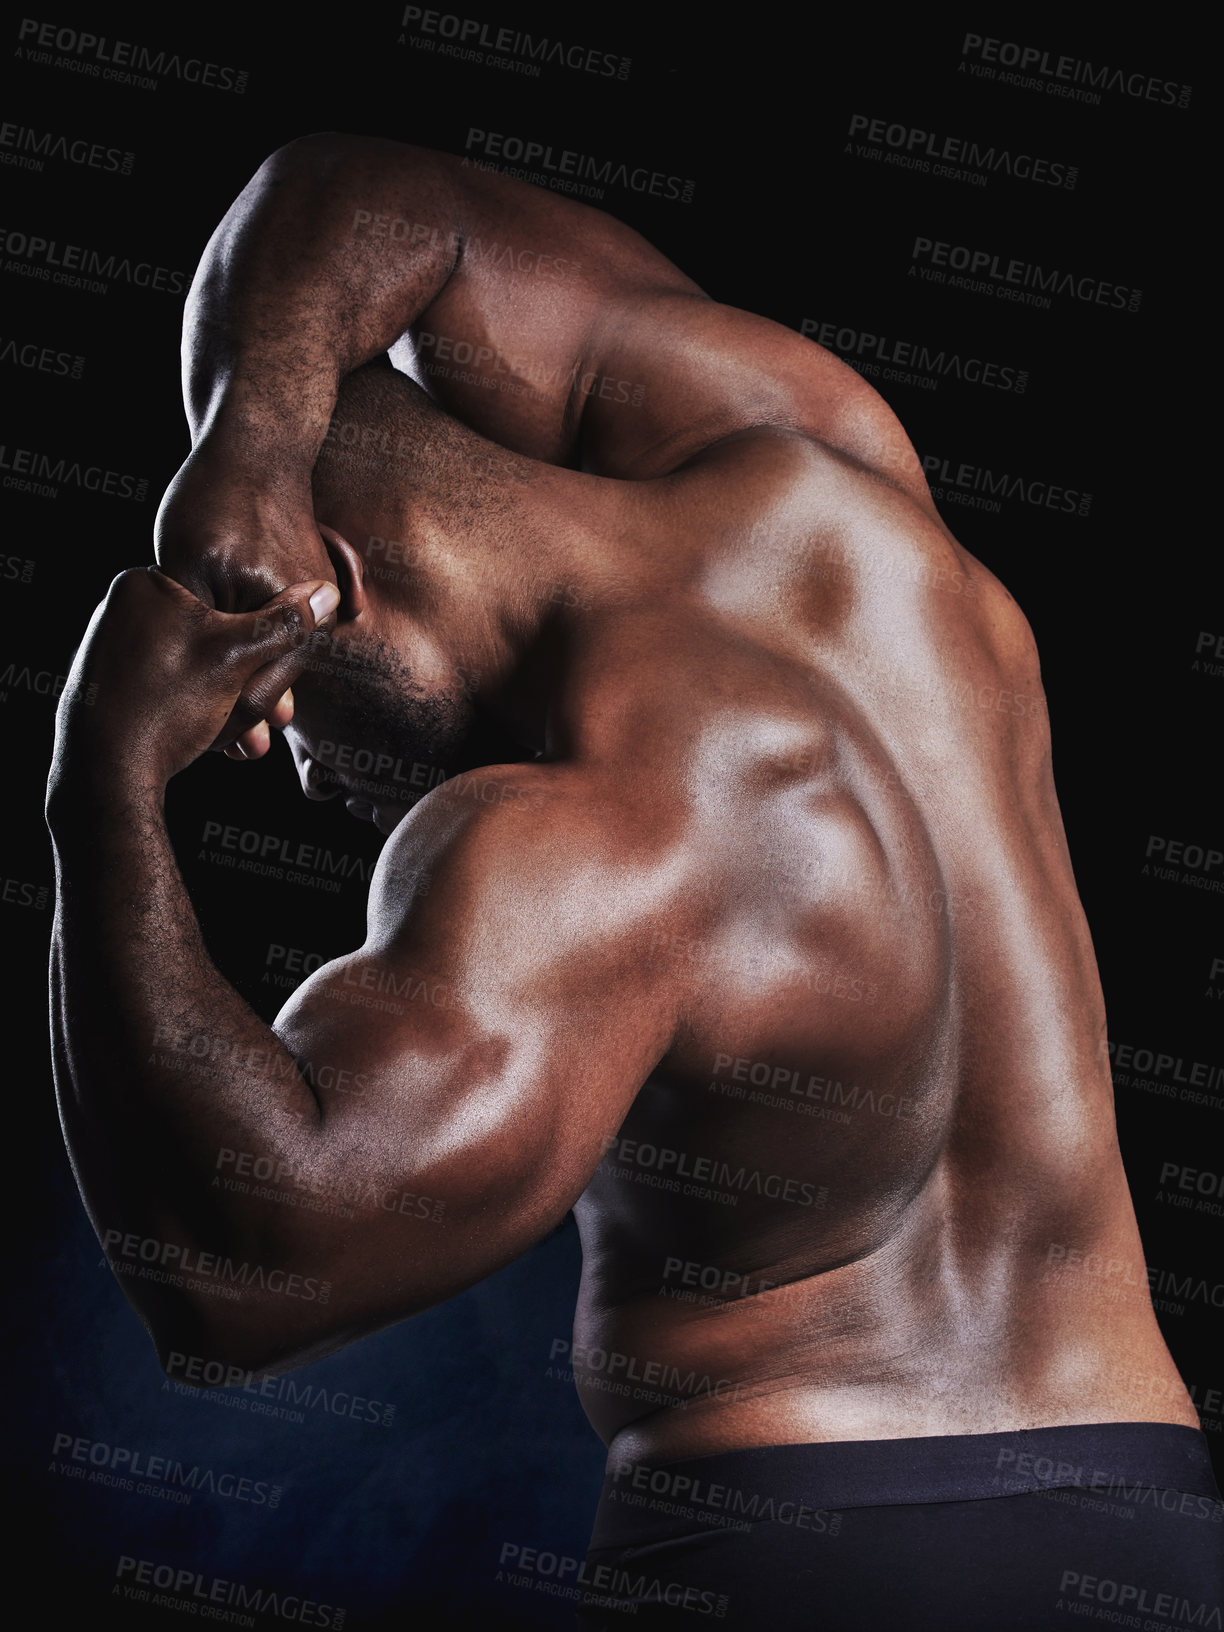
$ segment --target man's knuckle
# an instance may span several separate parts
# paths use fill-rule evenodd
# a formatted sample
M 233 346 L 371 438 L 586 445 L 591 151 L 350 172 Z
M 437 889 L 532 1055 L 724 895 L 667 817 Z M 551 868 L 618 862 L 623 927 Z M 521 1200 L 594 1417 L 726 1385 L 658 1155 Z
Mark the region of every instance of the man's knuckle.
M 240 731 L 244 731 L 264 718 L 265 711 L 261 703 L 255 698 L 242 692 L 231 710 L 231 721 Z
M 305 632 L 305 620 L 300 608 L 294 604 L 290 603 L 283 606 L 280 611 L 281 633 L 286 640 L 298 641 Z

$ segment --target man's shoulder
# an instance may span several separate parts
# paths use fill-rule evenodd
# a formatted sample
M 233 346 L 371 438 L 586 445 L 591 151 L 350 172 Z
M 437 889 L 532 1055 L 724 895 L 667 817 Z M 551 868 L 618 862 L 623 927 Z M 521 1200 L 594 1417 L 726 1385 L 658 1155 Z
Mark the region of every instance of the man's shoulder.
M 521 889 L 542 901 L 553 887 L 571 894 L 582 877 L 592 880 L 601 870 L 625 861 L 625 847 L 647 827 L 639 795 L 615 763 L 575 758 L 477 767 L 454 776 L 433 789 L 398 825 L 384 849 L 375 874 L 372 902 L 397 916 L 409 902 L 444 897 L 452 909 L 493 891 L 508 898 Z
M 387 970 L 428 974 L 485 1028 L 499 1015 L 518 1044 L 588 1014 L 606 1028 L 614 1011 L 636 1019 L 625 1057 L 647 1054 L 633 1085 L 638 1086 L 672 1037 L 680 990 L 675 971 L 650 968 L 651 950 L 660 934 L 689 933 L 688 881 L 671 862 L 680 831 L 654 827 L 630 788 L 617 789 L 611 777 L 578 764 L 495 765 L 466 772 L 431 792 L 399 825 L 384 848 L 369 894 L 367 941 L 357 961 Z

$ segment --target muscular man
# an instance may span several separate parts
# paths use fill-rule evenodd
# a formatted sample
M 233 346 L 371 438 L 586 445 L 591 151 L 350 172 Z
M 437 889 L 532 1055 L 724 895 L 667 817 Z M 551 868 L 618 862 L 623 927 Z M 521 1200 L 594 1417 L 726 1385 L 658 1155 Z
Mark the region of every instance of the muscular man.
M 61 709 L 49 811 L 59 859 L 54 1038 L 64 1126 L 90 1215 L 112 1259 L 143 1255 L 168 1273 L 123 1281 L 166 1363 L 190 1354 L 198 1378 L 297 1366 L 473 1285 L 576 1211 L 585 1261 L 571 1359 L 588 1415 L 609 1446 L 608 1477 L 584 1578 L 586 1625 L 670 1624 L 697 1610 L 737 1626 L 997 1628 L 1067 1625 L 1090 1578 L 1218 1608 L 1218 1505 L 1195 1415 L 1155 1323 L 1114 1128 L 1101 989 L 1059 817 L 1036 653 L 1026 621 L 998 580 L 948 535 L 897 420 L 865 383 L 824 351 L 767 321 L 716 304 L 638 237 L 602 214 L 421 150 L 326 136 L 297 143 L 268 160 L 212 239 L 189 303 L 185 388 L 196 447 L 162 508 L 159 573 L 118 578 L 79 653 Z M 308 796 L 339 795 L 386 833 L 362 948 L 314 973 L 268 1029 L 208 961 L 161 815 L 166 782 L 213 743 L 259 758 L 270 723 L 285 728 Z M 265 1158 L 283 1189 L 335 1197 L 368 1180 L 412 1199 L 400 1211 L 358 1206 L 349 1220 L 213 1186 L 220 1149 Z M 396 759 L 452 772 L 415 803 L 370 768 Z

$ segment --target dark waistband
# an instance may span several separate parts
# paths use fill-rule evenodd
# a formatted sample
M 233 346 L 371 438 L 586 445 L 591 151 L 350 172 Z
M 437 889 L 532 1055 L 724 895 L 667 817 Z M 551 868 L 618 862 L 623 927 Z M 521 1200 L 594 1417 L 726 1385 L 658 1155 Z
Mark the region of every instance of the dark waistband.
M 1190 1427 L 1158 1423 L 1111 1423 L 1051 1427 L 992 1434 L 783 1445 L 734 1451 L 660 1465 L 609 1460 L 593 1546 L 629 1545 L 632 1532 L 658 1529 L 660 1518 L 708 1521 L 716 1512 L 728 1519 L 767 1520 L 784 1504 L 818 1510 L 979 1500 L 1074 1487 L 1133 1502 L 1155 1492 L 1185 1493 L 1199 1516 L 1207 1517 L 1220 1499 L 1204 1434 Z

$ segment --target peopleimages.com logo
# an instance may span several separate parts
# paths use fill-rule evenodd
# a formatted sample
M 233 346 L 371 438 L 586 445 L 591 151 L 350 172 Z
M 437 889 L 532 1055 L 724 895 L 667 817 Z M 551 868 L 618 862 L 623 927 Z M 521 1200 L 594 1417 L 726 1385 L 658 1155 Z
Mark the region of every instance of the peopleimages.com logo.
M 917 235 L 912 246 L 910 275 L 1049 309 L 1052 297 L 1061 297 L 1112 309 L 1137 313 L 1143 297 L 1141 290 L 1062 267 L 1049 267 L 1017 257 L 1007 257 L 989 249 L 958 244 Z
M 546 35 L 534 35 L 513 26 L 500 26 L 482 20 L 410 4 L 405 6 L 400 21 L 401 30 L 419 36 L 412 44 L 461 60 L 511 68 L 530 77 L 540 77 L 540 65 L 558 66 L 604 78 L 613 77 L 623 81 L 629 77 L 632 60 L 617 53 Z
M 17 58 L 42 66 L 63 67 L 87 76 L 146 89 L 157 89 L 157 76 L 164 76 L 241 95 L 247 89 L 248 71 L 132 42 L 25 17 L 19 24 Z
M 1189 85 L 1140 71 L 1051 51 L 1046 47 L 967 32 L 962 41 L 960 71 L 968 69 L 971 75 L 1099 106 L 1102 91 L 1185 109 L 1190 104 L 1192 89 Z
M 464 147 L 470 163 L 474 153 L 522 167 L 525 178 L 533 181 L 539 175 L 541 185 L 556 186 L 565 191 L 595 188 L 596 196 L 602 197 L 602 187 L 615 185 L 636 193 L 689 203 L 694 195 L 695 181 L 618 159 L 559 147 L 534 139 L 469 127 Z

